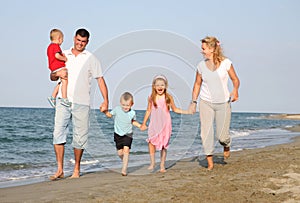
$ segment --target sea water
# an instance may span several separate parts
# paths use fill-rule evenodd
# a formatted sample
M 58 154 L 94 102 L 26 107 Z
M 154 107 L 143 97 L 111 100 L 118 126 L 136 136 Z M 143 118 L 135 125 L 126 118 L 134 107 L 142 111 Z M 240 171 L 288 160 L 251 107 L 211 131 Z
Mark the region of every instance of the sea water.
M 52 136 L 54 121 L 54 109 L 40 108 L 7 108 L 1 107 L 0 113 L 0 188 L 36 182 L 48 181 L 48 177 L 56 172 L 56 161 L 52 141 Z M 294 120 L 268 119 L 269 114 L 265 113 L 232 113 L 232 118 L 230 132 L 232 139 L 232 145 L 231 150 L 234 151 L 245 149 L 260 148 L 267 146 L 290 142 L 293 137 L 300 134 L 291 132 L 284 128 L 298 125 L 300 121 Z M 81 165 L 81 173 L 86 173 L 99 171 L 121 167 L 121 162 L 117 155 L 113 139 L 113 120 L 105 117 L 105 115 L 97 110 L 91 110 L 90 117 L 90 122 L 89 143 L 83 154 Z M 172 134 L 168 151 L 167 160 L 177 160 L 190 157 L 203 156 L 203 151 L 200 136 L 200 131 L 199 114 L 189 115 L 182 115 L 171 112 L 173 133 Z M 129 166 L 140 166 L 149 164 L 148 146 L 146 141 L 147 135 L 147 131 L 142 131 L 134 127 L 133 143 L 131 148 Z M 64 173 L 71 176 L 74 165 L 74 159 L 73 150 L 71 145 L 72 139 L 72 130 L 70 131 L 65 148 Z M 137 110 L 137 121 L 142 122 L 145 111 Z M 216 141 L 216 153 L 222 152 L 222 148 Z M 70 128 L 72 129 L 72 125 L 70 122 Z

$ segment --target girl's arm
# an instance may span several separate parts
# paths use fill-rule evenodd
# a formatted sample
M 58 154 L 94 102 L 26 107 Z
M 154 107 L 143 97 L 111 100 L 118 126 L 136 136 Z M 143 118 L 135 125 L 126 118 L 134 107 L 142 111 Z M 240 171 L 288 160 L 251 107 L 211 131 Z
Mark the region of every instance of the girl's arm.
M 151 113 L 152 101 L 151 103 L 150 99 L 148 99 L 148 104 L 147 109 L 144 116 L 143 122 L 140 128 L 142 130 L 146 130 L 147 128 L 146 124 L 149 117 Z
M 170 98 L 171 102 L 170 100 L 170 106 L 173 111 L 173 112 L 181 114 L 191 114 L 193 113 L 187 110 L 183 110 L 179 108 L 177 108 L 174 102 L 174 100 L 172 96 L 170 95 L 169 94 Z
M 234 102 L 238 100 L 238 91 L 240 84 L 239 78 L 237 76 L 234 69 L 233 65 L 232 64 L 228 72 L 230 78 L 231 78 L 233 85 L 233 92 L 232 90 L 231 97 L 232 97 L 231 101 Z

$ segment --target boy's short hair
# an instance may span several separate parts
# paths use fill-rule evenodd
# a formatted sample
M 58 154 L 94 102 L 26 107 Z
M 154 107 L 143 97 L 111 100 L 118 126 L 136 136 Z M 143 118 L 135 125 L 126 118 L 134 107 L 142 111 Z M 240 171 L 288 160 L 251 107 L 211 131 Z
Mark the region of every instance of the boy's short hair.
M 122 100 L 127 101 L 131 100 L 133 102 L 131 103 L 135 103 L 133 101 L 133 97 L 131 93 L 127 92 L 124 92 L 121 96 L 120 100 L 124 99 Z
M 63 32 L 61 30 L 57 29 L 52 29 L 50 32 L 50 39 L 51 41 L 55 39 L 60 35 L 63 36 Z

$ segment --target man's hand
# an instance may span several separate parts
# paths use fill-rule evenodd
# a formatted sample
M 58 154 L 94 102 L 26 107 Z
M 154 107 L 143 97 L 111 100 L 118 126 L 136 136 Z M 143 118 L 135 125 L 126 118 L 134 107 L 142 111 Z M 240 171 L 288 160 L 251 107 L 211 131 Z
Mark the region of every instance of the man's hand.
M 105 102 L 103 102 L 100 106 L 100 112 L 104 112 L 103 113 L 108 110 L 108 104 Z

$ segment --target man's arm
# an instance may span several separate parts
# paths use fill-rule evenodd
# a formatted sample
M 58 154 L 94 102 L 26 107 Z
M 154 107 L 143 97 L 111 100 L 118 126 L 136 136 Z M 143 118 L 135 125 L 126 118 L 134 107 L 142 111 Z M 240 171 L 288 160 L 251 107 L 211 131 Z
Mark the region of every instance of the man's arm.
M 97 78 L 98 85 L 104 101 L 103 102 L 100 106 L 100 111 L 103 112 L 108 110 L 108 103 L 109 105 L 108 96 L 108 92 L 107 88 L 106 83 L 103 77 L 98 77 L 100 78 Z

